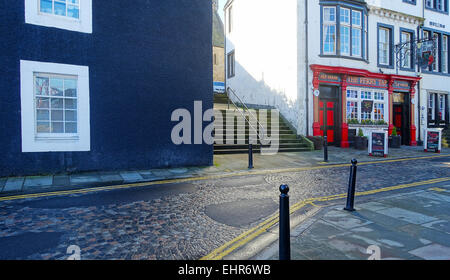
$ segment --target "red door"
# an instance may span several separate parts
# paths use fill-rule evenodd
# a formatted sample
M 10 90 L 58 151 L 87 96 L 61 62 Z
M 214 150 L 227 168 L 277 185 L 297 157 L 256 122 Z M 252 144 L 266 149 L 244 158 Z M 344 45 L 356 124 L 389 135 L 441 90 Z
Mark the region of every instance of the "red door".
M 321 129 L 321 136 L 328 136 L 328 144 L 335 144 L 337 140 L 336 138 L 337 124 L 337 102 L 333 100 L 319 100 L 319 121 Z
M 402 106 L 396 105 L 394 107 L 394 125 L 397 129 L 397 133 L 398 135 L 402 135 L 402 122 L 403 124 L 402 116 L 403 118 Z

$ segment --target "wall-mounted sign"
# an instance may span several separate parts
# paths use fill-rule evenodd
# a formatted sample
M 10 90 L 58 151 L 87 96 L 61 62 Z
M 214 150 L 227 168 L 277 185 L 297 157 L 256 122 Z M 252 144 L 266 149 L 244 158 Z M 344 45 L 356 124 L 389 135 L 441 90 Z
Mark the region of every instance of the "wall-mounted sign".
M 341 79 L 339 75 L 326 73 L 320 73 L 319 76 L 319 80 L 322 81 L 327 82 L 331 82 L 340 83 L 341 81 Z
M 394 81 L 393 86 L 394 89 L 398 90 L 402 90 L 409 91 L 411 87 L 409 82 L 405 81 Z
M 436 22 L 434 22 L 430 21 L 429 24 L 431 26 L 440 28 L 444 28 L 447 27 L 443 24 Z
M 388 89 L 388 84 L 387 80 L 373 78 L 359 77 L 355 76 L 351 76 L 347 78 L 347 82 L 349 85 L 365 87 L 372 87 Z
M 313 96 L 319 97 L 320 93 L 320 90 L 316 89 L 317 90 L 314 90 L 313 94 L 315 95 Z
M 363 100 L 361 104 L 361 109 L 362 113 L 371 113 L 373 110 L 373 103 L 374 105 L 373 101 Z
M 386 157 L 387 157 L 388 153 L 388 132 L 386 131 L 372 131 L 369 136 L 369 156 Z
M 439 153 L 441 152 L 442 144 L 442 130 L 440 129 L 427 129 L 426 132 L 424 147 L 425 152 L 432 152 Z

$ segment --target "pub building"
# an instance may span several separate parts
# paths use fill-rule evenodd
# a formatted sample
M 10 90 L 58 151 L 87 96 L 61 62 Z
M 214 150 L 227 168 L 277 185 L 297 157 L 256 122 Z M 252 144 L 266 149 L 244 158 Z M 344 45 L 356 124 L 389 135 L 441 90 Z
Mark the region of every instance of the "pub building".
M 313 85 L 315 94 L 313 100 L 313 136 L 327 136 L 329 144 L 345 148 L 349 148 L 360 127 L 366 136 L 373 130 L 387 130 L 391 136 L 395 125 L 398 134 L 402 136 L 402 145 L 417 146 L 416 122 L 415 113 L 417 109 L 415 103 L 416 85 L 420 77 L 375 73 L 366 70 L 342 67 L 327 66 L 314 64 L 310 66 L 313 72 Z

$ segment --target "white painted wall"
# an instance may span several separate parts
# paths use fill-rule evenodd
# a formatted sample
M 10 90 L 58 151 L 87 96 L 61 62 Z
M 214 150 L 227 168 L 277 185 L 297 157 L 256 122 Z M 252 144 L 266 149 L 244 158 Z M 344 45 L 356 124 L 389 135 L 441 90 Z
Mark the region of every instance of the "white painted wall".
M 313 113 L 313 106 L 312 85 L 313 73 L 305 64 L 304 0 L 234 0 L 232 4 L 234 12 L 234 29 L 231 34 L 226 31 L 226 54 L 234 49 L 236 56 L 236 76 L 227 80 L 227 85 L 236 90 L 246 103 L 276 106 L 297 130 L 299 134 L 306 134 L 306 113 L 305 106 L 309 106 L 309 131 L 312 135 Z M 400 28 L 417 30 L 419 23 L 417 19 L 425 15 L 425 26 L 429 26 L 429 20 L 447 25 L 445 30 L 450 33 L 450 16 L 423 9 L 422 0 L 417 0 L 416 6 L 401 1 L 367 0 L 368 6 L 373 6 L 369 14 L 369 63 L 350 59 L 320 57 L 320 9 L 319 0 L 308 0 L 309 30 L 309 64 L 316 64 L 364 69 L 374 72 L 380 72 L 377 63 L 377 23 L 389 24 L 394 26 L 394 44 L 400 43 Z M 427 90 L 433 89 L 445 92 L 450 92 L 450 77 L 423 74 L 423 79 L 420 84 L 421 88 L 420 101 L 421 105 L 426 106 L 427 98 Z M 395 16 L 391 16 L 389 12 L 380 14 L 374 12 L 379 7 L 397 12 Z M 399 70 L 398 75 L 415 76 L 419 73 Z M 383 68 L 382 71 L 387 74 L 396 74 L 396 70 Z M 305 68 L 309 71 L 308 87 L 305 80 Z M 421 117 L 416 110 L 416 127 Z M 417 93 L 414 101 L 417 105 L 419 97 Z M 309 103 L 305 103 L 307 93 L 309 97 Z M 427 128 L 421 125 L 422 132 Z M 412 14 L 415 18 L 407 17 Z M 228 15 L 226 12 L 226 23 Z
M 226 54 L 235 49 L 236 76 L 227 80 L 227 86 L 233 88 L 245 103 L 252 104 L 269 105 L 277 107 L 284 116 L 293 124 L 298 123 L 298 104 L 297 79 L 298 75 L 297 64 L 297 0 L 285 0 L 281 1 L 265 0 L 236 0 L 232 4 L 234 23 L 234 30 L 230 33 L 226 29 Z M 228 27 L 228 13 L 226 13 L 225 22 Z

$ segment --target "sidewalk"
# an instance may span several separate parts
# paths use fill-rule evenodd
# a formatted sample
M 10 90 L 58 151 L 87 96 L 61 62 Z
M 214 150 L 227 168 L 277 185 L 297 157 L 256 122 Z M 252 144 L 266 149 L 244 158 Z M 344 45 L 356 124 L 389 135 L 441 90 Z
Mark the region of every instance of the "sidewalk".
M 323 207 L 313 216 L 305 220 L 291 231 L 291 254 L 293 260 L 367 260 L 371 256 L 375 256 L 375 250 L 380 250 L 381 259 L 388 260 L 399 259 L 422 260 L 450 260 L 450 182 L 435 186 L 428 186 L 421 190 L 385 196 L 376 196 L 368 200 L 357 199 L 356 212 L 350 212 L 344 211 L 342 201 L 337 205 Z M 278 260 L 278 240 L 253 258 L 261 260 L 267 259 Z
M 325 164 L 323 160 L 323 150 L 309 152 L 293 153 L 282 153 L 272 156 L 254 155 L 254 170 L 248 170 L 248 154 L 226 155 L 214 155 L 214 166 L 208 167 L 194 167 L 163 169 L 137 170 L 110 172 L 90 172 L 71 174 L 0 178 L 0 196 L 6 196 L 21 193 L 47 192 L 53 190 L 65 190 L 77 188 L 105 186 L 158 181 L 214 176 L 227 174 L 229 175 L 255 172 L 291 168 L 311 167 Z M 348 164 L 352 158 L 357 158 L 361 162 L 386 160 L 382 158 L 369 157 L 366 151 L 329 147 L 329 164 Z M 437 154 L 423 152 L 423 147 L 403 147 L 399 149 L 391 149 L 389 159 L 432 156 Z M 450 154 L 450 149 L 443 149 L 442 154 Z

